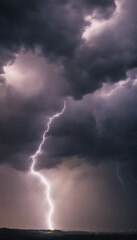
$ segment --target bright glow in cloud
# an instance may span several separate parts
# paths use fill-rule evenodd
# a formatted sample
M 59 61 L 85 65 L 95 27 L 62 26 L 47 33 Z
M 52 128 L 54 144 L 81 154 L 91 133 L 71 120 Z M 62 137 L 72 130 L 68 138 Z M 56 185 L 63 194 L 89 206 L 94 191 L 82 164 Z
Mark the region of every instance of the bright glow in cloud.
M 20 54 L 20 55 L 12 65 L 10 65 L 4 66 L 4 70 L 5 74 L 3 74 L 5 77 L 8 85 L 13 87 L 16 91 L 25 96 L 30 97 L 39 93 L 41 90 L 43 86 L 43 82 L 45 79 L 41 77 L 42 74 L 40 73 L 43 73 L 44 78 L 45 76 L 43 69 L 45 69 L 45 63 L 44 59 L 36 56 L 30 53 L 25 54 Z M 38 68 L 38 66 L 40 67 L 41 65 L 41 69 Z
M 100 34 L 103 30 L 105 28 L 111 27 L 109 26 L 112 25 L 116 20 L 117 22 L 117 16 L 118 18 L 120 11 L 121 13 L 121 1 L 115 1 L 116 7 L 116 9 L 110 19 L 98 19 L 96 11 L 93 11 L 95 12 L 91 15 L 92 16 L 88 15 L 85 17 L 85 21 L 88 21 L 90 23 L 85 29 L 82 35 L 82 38 L 86 40 L 90 40 L 91 39 L 98 34 Z
M 127 81 L 122 80 L 115 84 L 111 85 L 107 84 L 103 84 L 103 87 L 100 91 L 99 89 L 100 95 L 100 96 L 107 97 L 113 96 L 117 91 L 119 91 L 120 88 L 124 87 L 124 86 L 130 79 L 125 80 Z
M 85 30 L 82 35 L 82 38 L 87 40 L 91 38 L 89 37 L 93 36 L 91 35 L 97 33 L 97 32 L 101 32 L 99 31 L 101 30 L 104 25 L 105 27 L 105 25 L 107 21 L 105 20 L 100 21 L 93 18 L 95 17 L 91 16 L 86 16 L 85 21 L 89 21 L 90 23 L 90 25 L 85 28 Z

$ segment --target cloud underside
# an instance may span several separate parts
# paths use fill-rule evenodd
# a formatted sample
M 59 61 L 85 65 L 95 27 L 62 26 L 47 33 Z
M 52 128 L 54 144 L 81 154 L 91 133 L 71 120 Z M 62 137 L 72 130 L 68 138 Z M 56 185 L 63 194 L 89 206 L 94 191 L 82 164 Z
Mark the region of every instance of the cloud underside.
M 10 163 L 14 168 L 25 170 L 29 168 L 30 163 L 29 156 L 36 150 L 49 117 L 62 108 L 64 98 L 67 98 L 67 108 L 63 116 L 55 121 L 52 126 L 36 167 L 39 169 L 55 167 L 62 162 L 69 158 L 78 157 L 81 162 L 86 161 L 91 164 L 96 165 L 103 161 L 131 162 L 131 170 L 135 165 L 137 154 L 137 112 L 136 108 L 137 96 L 137 82 L 136 78 L 137 70 L 137 45 L 136 10 L 137 4 L 135 0 L 116 1 L 106 0 L 54 1 L 33 0 L 16 1 L 0 0 L 0 49 L 1 53 L 0 60 L 0 113 L 0 163 Z M 39 48 L 40 54 L 36 53 Z

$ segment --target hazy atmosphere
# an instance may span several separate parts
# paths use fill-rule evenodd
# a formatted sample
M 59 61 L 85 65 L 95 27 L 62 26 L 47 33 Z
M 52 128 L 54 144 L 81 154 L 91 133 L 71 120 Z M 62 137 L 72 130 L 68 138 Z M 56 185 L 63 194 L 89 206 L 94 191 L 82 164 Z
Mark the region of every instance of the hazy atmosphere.
M 47 229 L 52 225 L 52 229 L 73 230 L 108 231 L 120 231 L 137 230 L 137 83 L 137 0 L 131 0 L 11 0 L 0 0 L 0 227 L 20 228 Z M 47 182 L 49 186 L 49 201 L 47 195 Z M 50 210 L 53 206 L 53 211 L 50 216 Z

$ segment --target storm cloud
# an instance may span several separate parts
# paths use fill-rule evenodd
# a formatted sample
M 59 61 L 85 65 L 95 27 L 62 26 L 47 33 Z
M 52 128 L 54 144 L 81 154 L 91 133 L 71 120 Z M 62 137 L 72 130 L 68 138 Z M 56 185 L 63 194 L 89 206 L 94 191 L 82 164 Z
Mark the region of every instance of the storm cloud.
M 49 116 L 62 107 L 64 98 L 67 98 L 67 110 L 60 120 L 57 120 L 49 133 L 49 137 L 44 148 L 38 168 L 56 166 L 63 161 L 67 157 L 77 156 L 95 165 L 102 161 L 114 160 L 127 161 L 130 159 L 136 160 L 136 110 L 135 106 L 136 102 L 136 69 L 136 45 L 136 1 L 82 1 L 16 1 L 12 2 L 7 0 L 0 3 L 1 15 L 1 22 L 0 33 L 1 35 L 0 44 L 2 51 L 1 57 L 1 102 L 0 106 L 1 112 L 1 162 L 8 162 L 17 168 L 24 169 L 29 167 L 28 157 L 36 148 L 40 139 L 42 131 L 46 125 Z M 108 93 L 116 89 L 110 96 L 105 97 L 105 87 L 108 87 Z M 18 71 L 24 76 L 22 85 L 19 79 Z M 21 70 L 20 66 L 24 62 L 28 63 Z M 127 76 L 130 69 L 133 76 Z M 122 84 L 122 88 L 120 84 L 122 80 L 126 82 Z M 40 56 L 35 49 L 39 49 Z M 37 58 L 33 61 L 33 54 Z M 27 65 L 31 72 L 27 72 Z M 7 70 L 4 68 L 8 62 Z M 21 53 L 23 48 L 25 53 Z M 5 69 L 5 75 L 2 71 Z M 14 70 L 16 74 L 12 75 Z M 10 81 L 8 83 L 8 74 Z M 11 68 L 15 65 L 15 69 Z M 21 59 L 18 64 L 18 59 Z
M 137 97 L 137 85 L 135 80 L 129 78 L 125 81 L 120 81 L 119 83 L 112 85 L 107 84 L 93 94 L 85 95 L 82 100 L 76 101 L 71 98 L 68 101 L 67 110 L 59 121 L 58 120 L 49 133 L 49 137 L 46 143 L 46 151 L 49 153 L 47 158 L 51 157 L 56 159 L 57 157 L 61 158 L 66 157 L 79 156 L 79 158 L 87 159 L 88 162 L 95 165 L 102 161 L 109 161 L 113 160 L 122 162 L 125 161 L 136 161 L 137 151 L 136 153 L 137 145 L 136 127 L 137 117 L 136 105 Z
M 63 107 L 64 101 L 66 101 L 66 108 L 63 114 L 53 122 L 35 166 L 36 170 L 45 171 L 47 175 L 53 182 L 53 194 L 58 199 L 57 204 L 59 210 L 63 206 L 63 215 L 57 209 L 55 219 L 60 219 L 59 223 L 67 229 L 72 227 L 72 223 L 80 229 L 86 229 L 85 221 L 89 229 L 91 221 L 93 229 L 114 229 L 136 227 L 137 171 L 137 110 L 136 106 L 137 100 L 137 17 L 136 13 L 137 5 L 137 0 L 38 0 L 0 0 L 0 7 L 0 143 L 0 154 L 1 172 L 4 171 L 6 178 L 2 174 L 2 179 L 7 179 L 6 168 L 15 186 L 16 179 L 15 172 L 27 195 L 30 190 L 25 179 L 30 167 L 32 159 L 30 157 L 37 150 L 43 133 L 47 126 L 49 117 L 60 111 Z M 15 189 L 12 193 L 17 202 L 16 196 L 22 197 L 22 192 Z M 5 200 L 8 196 L 8 190 L 10 186 L 6 180 L 7 192 L 3 186 L 1 192 L 5 192 Z M 67 175 L 69 180 L 66 184 L 66 191 L 61 187 Z M 37 223 L 30 224 L 33 218 L 29 217 L 29 224 L 37 227 Z M 75 205 L 76 214 L 70 212 L 70 208 L 74 210 L 73 201 Z M 59 188 L 63 200 L 59 200 Z M 69 217 L 64 221 L 63 217 L 66 213 Z M 68 196 L 71 191 L 73 202 Z M 27 227 L 21 218 L 21 225 Z M 85 202 L 85 210 L 80 210 Z M 33 210 L 38 205 L 34 203 Z M 103 191 L 98 193 L 97 188 Z M 33 197 L 27 198 L 30 202 Z M 2 197 L 1 204 L 5 202 Z M 9 206 L 6 202 L 5 209 Z M 75 221 L 76 215 L 78 226 Z M 43 226 L 41 221 L 39 227 Z

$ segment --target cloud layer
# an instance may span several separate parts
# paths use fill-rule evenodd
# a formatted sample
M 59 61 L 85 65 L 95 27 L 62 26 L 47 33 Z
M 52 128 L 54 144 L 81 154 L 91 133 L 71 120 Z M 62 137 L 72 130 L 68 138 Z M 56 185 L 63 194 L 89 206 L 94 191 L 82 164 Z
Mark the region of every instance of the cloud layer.
M 0 105 L 1 115 L 0 119 L 1 127 L 0 131 L 1 133 L 1 162 L 8 162 L 13 166 L 20 169 L 25 169 L 29 167 L 29 163 L 28 158 L 37 147 L 42 133 L 46 125 L 49 116 L 62 108 L 64 98 L 68 98 L 67 109 L 63 117 L 57 120 L 52 127 L 37 168 L 49 167 L 48 168 L 56 166 L 69 157 L 77 156 L 95 165 L 102 161 L 106 161 L 113 160 L 122 162 L 136 159 L 136 120 L 137 116 L 135 104 L 136 104 L 136 36 L 136 0 L 126 1 L 110 1 L 106 0 L 102 1 L 44 1 L 16 1 L 12 2 L 7 0 L 0 3 L 1 15 L 1 28 L 0 32 L 1 36 L 0 45 L 2 54 L 0 63 L 1 67 L 1 79 L 0 83 L 1 101 Z
M 67 107 L 63 115 L 54 121 L 51 127 L 41 153 L 35 166 L 37 170 L 46 171 L 47 175 L 53 184 L 52 189 L 57 208 L 54 217 L 55 222 L 67 229 L 74 227 L 80 229 L 92 228 L 94 230 L 111 229 L 116 230 L 136 228 L 137 172 L 137 110 L 136 106 L 137 100 L 137 29 L 136 25 L 137 19 L 136 11 L 137 7 L 137 0 L 62 0 L 0 0 L 0 115 L 0 163 L 4 165 L 0 169 L 3 174 L 1 178 L 1 198 L 0 203 L 3 215 L 2 225 L 7 222 L 9 226 L 13 226 L 11 217 L 14 209 L 18 209 L 13 223 L 17 226 L 44 227 L 40 212 L 36 213 L 43 197 L 41 189 L 39 191 L 41 198 L 37 192 L 30 190 L 25 175 L 30 167 L 31 161 L 30 157 L 36 150 L 41 140 L 41 136 L 47 125 L 49 117 L 62 109 L 64 100 L 66 100 Z M 34 200 L 30 211 L 22 212 L 21 206 L 24 202 L 22 194 L 27 194 L 26 204 Z M 21 185 L 21 189 L 10 189 L 18 180 Z M 26 216 L 30 213 L 27 223 L 17 212 Z M 9 203 L 5 200 L 9 198 L 9 191 L 13 200 Z M 35 215 L 30 216 L 31 210 Z M 12 168 L 6 167 L 8 163 Z M 39 183 L 34 183 L 35 187 Z

